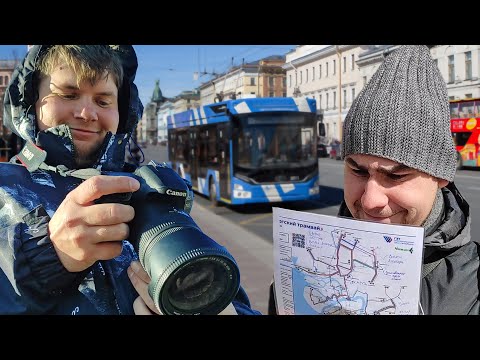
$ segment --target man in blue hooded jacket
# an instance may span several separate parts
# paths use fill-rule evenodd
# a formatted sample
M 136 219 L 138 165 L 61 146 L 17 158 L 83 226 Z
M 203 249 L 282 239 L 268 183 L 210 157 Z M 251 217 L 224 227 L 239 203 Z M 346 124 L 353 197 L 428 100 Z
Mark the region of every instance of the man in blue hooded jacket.
M 133 206 L 117 203 L 97 204 L 93 201 L 104 195 L 137 191 L 140 185 L 138 181 L 128 176 L 87 175 L 86 181 L 67 175 L 78 169 L 132 172 L 136 167 L 125 162 L 125 148 L 143 110 L 134 81 L 137 65 L 136 55 L 132 46 L 80 45 L 37 45 L 30 49 L 22 63 L 16 69 L 5 95 L 4 123 L 26 142 L 26 147 L 9 163 L 0 163 L 0 263 L 0 314 L 124 314 L 143 313 L 138 305 L 152 303 L 142 281 L 136 281 L 134 274 L 145 274 L 138 269 L 137 255 L 127 239 L 129 234 L 128 222 L 135 217 Z M 244 291 L 242 287 L 232 303 L 237 314 L 255 314 Z

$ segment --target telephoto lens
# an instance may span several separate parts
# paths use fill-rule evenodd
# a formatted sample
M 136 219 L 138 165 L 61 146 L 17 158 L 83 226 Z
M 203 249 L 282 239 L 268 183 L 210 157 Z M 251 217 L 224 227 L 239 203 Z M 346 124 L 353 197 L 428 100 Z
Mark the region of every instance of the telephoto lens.
M 130 233 L 129 240 L 137 251 L 142 265 L 151 278 L 149 293 L 159 311 L 167 315 L 216 315 L 227 307 L 237 294 L 240 284 L 240 273 L 235 260 L 227 250 L 201 231 L 189 214 L 193 201 L 193 192 L 190 184 L 164 163 L 160 165 L 153 162 L 140 167 L 132 174 L 141 184 L 140 189 L 133 193 L 129 202 L 135 209 L 135 217 L 130 224 Z

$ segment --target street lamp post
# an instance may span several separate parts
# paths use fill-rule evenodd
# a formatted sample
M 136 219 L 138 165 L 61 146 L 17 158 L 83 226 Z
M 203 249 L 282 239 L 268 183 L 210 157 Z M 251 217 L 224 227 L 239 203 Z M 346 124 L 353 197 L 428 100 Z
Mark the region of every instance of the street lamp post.
M 335 46 L 338 58 L 338 62 L 339 68 L 338 66 L 339 82 L 339 87 L 338 91 L 339 95 L 339 139 L 341 142 L 342 136 L 343 127 L 342 124 L 342 90 L 341 65 L 341 52 L 339 49 L 339 45 Z

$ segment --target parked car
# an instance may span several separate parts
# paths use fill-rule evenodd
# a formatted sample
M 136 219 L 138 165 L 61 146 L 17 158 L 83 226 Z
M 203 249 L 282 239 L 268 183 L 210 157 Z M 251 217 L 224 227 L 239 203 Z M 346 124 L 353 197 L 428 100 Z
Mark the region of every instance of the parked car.
M 329 156 L 331 159 L 340 160 L 341 160 L 341 143 L 338 141 L 333 141 L 330 145 L 330 149 Z

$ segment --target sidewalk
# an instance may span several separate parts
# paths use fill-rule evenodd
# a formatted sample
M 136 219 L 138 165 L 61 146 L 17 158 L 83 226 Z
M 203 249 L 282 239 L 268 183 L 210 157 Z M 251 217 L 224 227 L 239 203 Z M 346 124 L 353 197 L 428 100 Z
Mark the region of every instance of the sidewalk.
M 266 316 L 268 307 L 268 298 L 269 286 L 273 276 L 273 245 L 265 240 L 248 231 L 236 224 L 225 219 L 202 206 L 194 202 L 191 216 L 204 233 L 226 248 L 230 252 L 237 262 L 241 273 L 241 284 L 248 294 L 252 308 L 258 310 Z

